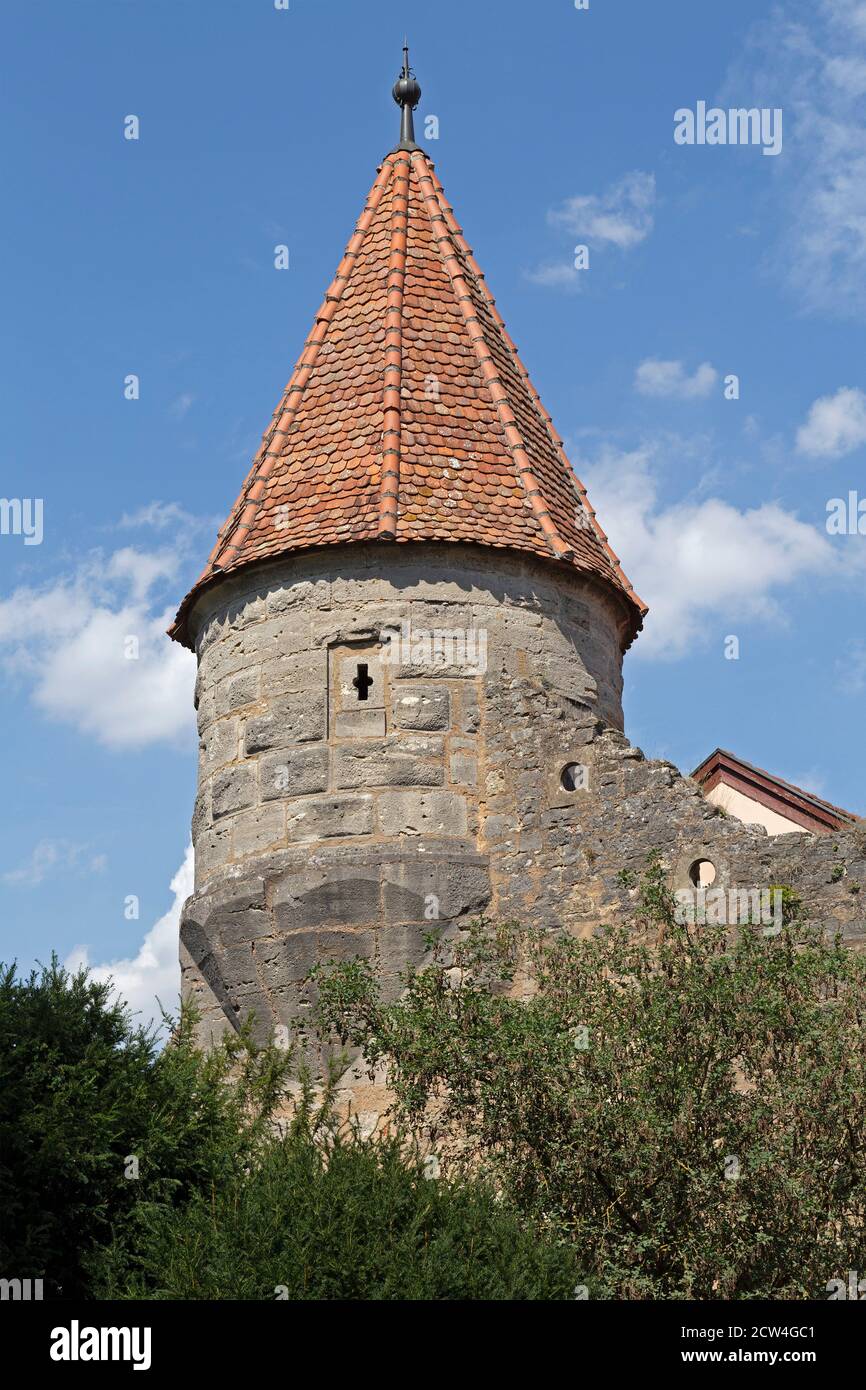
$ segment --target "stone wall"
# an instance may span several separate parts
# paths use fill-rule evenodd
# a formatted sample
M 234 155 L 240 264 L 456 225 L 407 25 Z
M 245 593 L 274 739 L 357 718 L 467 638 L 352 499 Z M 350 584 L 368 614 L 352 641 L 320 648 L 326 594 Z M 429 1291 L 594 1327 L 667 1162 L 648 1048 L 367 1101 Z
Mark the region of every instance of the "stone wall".
M 801 898 L 808 915 L 858 948 L 866 944 L 866 821 L 841 833 L 813 835 L 805 831 L 771 836 L 761 827 L 743 824 L 706 800 L 697 784 L 668 761 L 649 760 L 618 730 L 604 724 L 592 709 L 527 682 L 504 682 L 489 691 L 486 777 L 497 790 L 484 826 L 496 915 L 544 926 L 560 925 L 584 935 L 603 922 L 624 921 L 634 909 L 649 855 L 659 852 L 672 890 L 691 890 L 693 868 L 703 860 L 714 867 L 713 889 L 767 890 L 783 885 Z M 583 769 L 577 791 L 564 790 L 560 772 L 572 763 Z
M 503 684 L 526 682 L 591 708 L 598 718 L 621 728 L 621 608 L 603 586 L 568 569 L 480 547 L 422 545 L 357 547 L 283 560 L 227 579 L 201 597 L 192 618 L 198 652 L 199 784 L 193 824 L 197 891 L 186 907 L 182 929 L 184 988 L 198 997 L 211 1031 L 254 1009 L 265 1032 L 275 1023 L 291 1024 L 310 1007 L 304 978 L 317 959 L 358 954 L 375 956 L 395 987 L 400 970 L 421 959 L 431 923 L 458 922 L 489 904 L 492 889 L 484 826 L 499 796 L 488 772 L 489 702 Z
M 588 933 L 600 922 L 622 920 L 633 908 L 648 854 L 660 850 L 672 888 L 688 888 L 696 861 L 712 862 L 716 887 L 760 890 L 783 884 L 801 895 L 811 914 L 858 947 L 866 940 L 866 826 L 835 836 L 769 835 L 725 816 L 669 763 L 646 760 L 621 733 L 619 609 L 603 590 L 560 568 L 479 547 L 356 547 L 339 555 L 298 557 L 225 582 L 204 596 L 196 610 L 199 656 L 200 784 L 195 816 L 196 892 L 185 907 L 181 932 L 185 991 L 201 1003 L 206 1038 L 253 1010 L 262 1033 L 304 1018 L 312 1002 L 305 976 L 319 959 L 373 957 L 395 991 L 403 968 L 422 961 L 431 925 L 454 930 L 477 914 Z M 382 632 L 409 622 L 410 638 L 434 629 L 486 634 L 486 659 L 410 646 L 394 655 Z M 355 1106 L 374 1111 L 379 1102 L 353 1072 Z

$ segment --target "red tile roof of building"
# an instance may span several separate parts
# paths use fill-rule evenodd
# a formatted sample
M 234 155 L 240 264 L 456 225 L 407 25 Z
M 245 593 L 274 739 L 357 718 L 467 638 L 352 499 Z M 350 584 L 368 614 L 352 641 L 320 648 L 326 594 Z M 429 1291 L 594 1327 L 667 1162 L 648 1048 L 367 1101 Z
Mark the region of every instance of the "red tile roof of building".
M 413 144 L 386 156 L 291 379 L 273 416 L 244 485 L 201 576 L 183 602 L 170 633 L 178 641 L 191 646 L 187 622 L 191 604 L 204 587 L 243 566 L 301 550 L 357 542 L 470 542 L 529 553 L 600 579 L 623 601 L 625 645 L 638 633 L 646 609 L 623 572 L 522 363 L 425 152 Z

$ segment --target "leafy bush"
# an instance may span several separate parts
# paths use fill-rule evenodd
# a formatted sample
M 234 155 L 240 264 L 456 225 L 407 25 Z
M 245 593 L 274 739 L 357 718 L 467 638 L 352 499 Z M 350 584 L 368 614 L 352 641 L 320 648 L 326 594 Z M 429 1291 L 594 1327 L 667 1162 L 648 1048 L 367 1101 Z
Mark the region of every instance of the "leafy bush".
M 195 1049 L 193 1013 L 184 1011 L 168 1046 L 161 1050 L 152 1031 L 135 1026 L 126 1007 L 112 1001 L 110 985 L 94 981 L 85 970 L 70 975 L 55 961 L 26 979 L 17 978 L 14 966 L 0 968 L 0 1275 L 44 1279 L 46 1296 L 80 1297 L 89 1291 L 89 1264 L 109 1240 L 120 1250 L 131 1212 L 143 1201 L 170 1203 L 242 1171 L 259 1144 L 284 1088 L 289 1059 L 275 1049 L 253 1050 L 246 1037 L 235 1038 L 205 1056 Z
M 398 1117 L 450 1160 L 450 1171 L 482 1173 L 528 1216 L 542 1221 L 571 1244 L 595 1293 L 612 1298 L 825 1298 L 828 1280 L 866 1266 L 866 960 L 788 915 L 782 932 L 679 925 L 657 862 L 644 879 L 639 917 L 630 929 L 605 929 L 589 940 L 476 924 L 456 940 L 441 941 L 432 964 L 407 977 L 405 995 L 396 1003 L 382 1003 L 370 963 L 356 960 L 321 972 L 320 1028 L 362 1048 L 372 1067 L 386 1062 Z
M 275 1118 L 292 1076 L 292 1055 L 271 1047 L 256 1049 L 246 1033 L 205 1054 L 194 1046 L 194 1013 L 184 1010 L 168 1045 L 160 1051 L 152 1031 L 134 1027 L 126 1008 L 111 1001 L 111 986 L 63 970 L 57 962 L 21 981 L 10 966 L 0 972 L 0 1275 L 44 1279 L 47 1297 L 274 1298 L 278 1284 L 290 1299 L 547 1299 L 573 1297 L 577 1280 L 572 1253 L 543 1238 L 480 1183 L 428 1180 L 396 1140 L 367 1142 L 335 1123 L 330 1084 L 314 1112 L 309 1081 L 286 1138 L 277 1137 Z
M 211 1191 L 199 1191 L 181 1207 L 142 1207 L 131 1266 L 110 1271 L 101 1292 L 111 1298 L 349 1300 L 543 1300 L 574 1298 L 578 1277 L 573 1254 L 532 1231 L 480 1183 L 425 1178 L 421 1164 L 409 1162 L 397 1140 L 364 1141 L 350 1133 L 332 1136 L 327 1145 L 307 1128 L 295 1126 L 287 1138 L 266 1144 L 247 1175 L 237 1176 Z

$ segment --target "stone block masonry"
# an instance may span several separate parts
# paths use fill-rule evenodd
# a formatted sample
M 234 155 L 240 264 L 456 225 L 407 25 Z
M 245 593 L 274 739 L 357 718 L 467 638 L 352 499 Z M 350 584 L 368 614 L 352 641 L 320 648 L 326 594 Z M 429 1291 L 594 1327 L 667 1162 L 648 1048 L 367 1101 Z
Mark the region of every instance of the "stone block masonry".
M 660 851 L 672 888 L 687 887 L 698 861 L 711 861 L 718 886 L 756 889 L 784 883 L 799 894 L 819 919 L 857 948 L 866 940 L 866 827 L 835 836 L 773 836 L 725 817 L 671 763 L 646 760 L 621 732 L 621 611 L 600 583 L 569 568 L 482 547 L 420 543 L 388 546 L 362 545 L 280 559 L 227 576 L 199 596 L 191 618 L 198 652 L 199 786 L 195 812 L 196 890 L 182 914 L 181 947 L 185 993 L 199 1002 L 205 1041 L 253 1012 L 261 1035 L 304 1019 L 313 1001 L 305 978 L 316 961 L 360 955 L 377 961 L 391 991 L 399 991 L 402 972 L 424 960 L 425 938 L 433 926 L 454 932 L 478 914 L 583 933 L 631 914 L 648 853 Z M 480 647 L 411 643 L 413 636 L 484 630 L 484 662 L 476 660 Z M 583 769 L 577 779 L 562 775 L 569 765 Z
M 496 554 L 473 547 L 391 546 L 385 579 L 380 572 L 382 548 L 357 546 L 342 552 L 285 559 L 230 578 L 202 596 L 195 611 L 199 668 L 197 695 L 201 751 L 195 838 L 198 890 L 206 890 L 219 877 L 252 867 L 243 861 L 302 839 L 389 838 L 428 832 L 474 838 L 485 793 L 478 775 L 483 707 L 502 678 L 524 675 L 591 705 L 605 721 L 621 726 L 618 609 L 598 584 L 527 558 Z M 487 664 L 482 672 L 447 640 L 452 633 L 484 632 Z M 410 642 L 408 651 L 391 645 L 395 631 Z M 268 802 L 285 808 L 282 822 Z
M 183 602 L 172 635 L 197 649 L 200 762 L 195 812 L 196 890 L 183 909 L 181 936 L 184 989 L 203 1009 L 202 1040 L 254 1013 L 261 1035 L 304 1021 L 312 1004 L 308 973 L 318 961 L 359 956 L 377 963 L 391 991 L 400 991 L 404 972 L 422 961 L 432 926 L 454 933 L 479 913 L 583 933 L 629 912 L 648 853 L 661 851 L 672 887 L 692 881 L 696 866 L 711 861 L 720 887 L 790 886 L 855 946 L 863 940 L 863 842 L 856 832 L 819 841 L 800 835 L 775 839 L 721 817 L 670 764 L 646 761 L 622 735 L 622 657 L 645 611 L 609 546 L 514 347 L 427 156 L 409 139 L 418 86 L 407 72 L 401 82 L 405 140 L 383 162 L 342 262 L 205 572 Z M 376 1111 L 382 1098 L 355 1067 L 345 1081 L 356 1111 Z

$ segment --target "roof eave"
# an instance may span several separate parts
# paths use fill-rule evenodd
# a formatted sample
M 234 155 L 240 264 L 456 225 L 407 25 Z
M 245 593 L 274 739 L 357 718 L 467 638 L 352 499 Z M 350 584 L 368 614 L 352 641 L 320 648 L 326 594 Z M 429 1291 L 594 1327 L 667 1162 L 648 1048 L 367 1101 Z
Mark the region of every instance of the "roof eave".
M 376 544 L 387 541 L 391 544 L 434 546 L 438 545 L 479 546 L 484 549 L 505 550 L 524 558 L 529 557 L 544 565 L 577 575 L 602 589 L 620 604 L 622 615 L 620 626 L 621 647 L 623 654 L 628 650 L 642 629 L 647 608 L 632 591 L 624 589 L 621 584 L 570 561 L 509 545 L 493 546 L 479 541 L 424 539 L 398 539 L 381 536 L 376 538 L 349 541 L 339 548 Z M 192 651 L 197 648 L 190 629 L 190 618 L 198 599 L 225 580 L 252 569 L 266 566 L 290 556 L 329 552 L 338 548 L 332 545 L 297 547 L 271 555 L 251 559 L 230 568 L 211 570 L 199 578 L 180 603 L 174 620 L 166 634 L 174 641 Z

